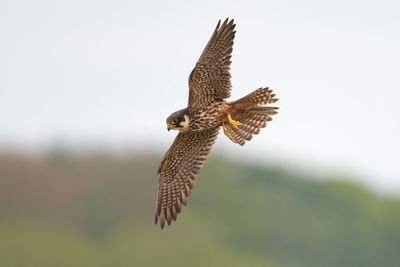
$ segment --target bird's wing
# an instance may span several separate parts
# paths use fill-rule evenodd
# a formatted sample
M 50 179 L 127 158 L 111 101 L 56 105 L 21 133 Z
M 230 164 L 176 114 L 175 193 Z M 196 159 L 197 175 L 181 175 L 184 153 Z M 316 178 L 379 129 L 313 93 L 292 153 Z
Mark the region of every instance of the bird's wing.
M 221 100 L 230 97 L 231 85 L 231 77 L 230 73 L 231 55 L 233 48 L 233 42 L 235 35 L 235 27 L 234 20 L 230 20 L 226 19 L 220 27 L 221 20 L 218 23 L 216 28 L 189 77 L 189 101 L 188 105 L 190 110 L 191 107 L 206 106 L 215 100 Z
M 189 196 L 193 187 L 194 179 L 199 172 L 207 157 L 218 135 L 219 128 L 195 132 L 179 133 L 175 139 L 172 145 L 165 155 L 160 165 L 158 172 L 160 176 L 157 195 L 156 205 L 155 224 L 160 220 L 161 229 L 165 224 L 165 220 L 169 225 L 173 219 L 175 221 L 182 208 L 182 204 L 186 205 Z

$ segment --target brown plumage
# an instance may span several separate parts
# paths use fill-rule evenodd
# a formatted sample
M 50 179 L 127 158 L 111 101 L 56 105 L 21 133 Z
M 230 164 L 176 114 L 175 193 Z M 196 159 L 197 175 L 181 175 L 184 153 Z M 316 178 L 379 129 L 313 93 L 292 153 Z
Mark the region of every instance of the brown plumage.
M 278 100 L 269 88 L 266 88 L 260 88 L 240 99 L 232 102 L 227 103 L 225 109 L 222 110 L 220 115 L 223 119 L 221 120 L 228 126 L 226 126 L 231 133 L 233 141 L 243 146 L 245 142 L 251 140 L 253 134 L 258 134 L 261 128 L 267 127 L 267 122 L 272 120 L 271 116 L 277 114 L 277 107 L 261 107 L 261 106 L 277 102 Z M 236 127 L 230 123 L 225 115 L 230 114 L 233 120 L 239 121 L 242 124 Z
M 187 199 L 190 195 L 196 175 L 199 173 L 201 167 L 205 161 L 217 137 L 219 131 L 218 127 L 213 129 L 187 133 L 179 133 L 162 161 L 158 171 L 160 175 L 160 181 L 158 189 L 155 223 L 157 223 L 159 216 L 161 227 L 163 228 L 166 220 L 170 224 L 172 219 L 176 220 L 177 214 L 181 212 L 182 204 L 186 206 Z
M 277 107 L 264 107 L 278 100 L 269 88 L 260 88 L 237 101 L 229 102 L 224 101 L 230 96 L 231 89 L 230 70 L 232 48 L 235 35 L 235 25 L 233 20 L 226 19 L 223 23 L 219 22 L 192 72 L 189 77 L 189 96 L 188 107 L 173 113 L 167 119 L 168 130 L 175 129 L 180 131 L 170 148 L 165 155 L 157 171 L 160 176 L 156 202 L 155 224 L 159 221 L 161 228 L 175 220 L 182 209 L 182 205 L 185 205 L 193 187 L 194 181 L 206 159 L 217 137 L 221 125 L 225 133 L 233 142 L 243 145 L 248 141 L 272 120 L 271 116 L 276 114 Z
M 230 74 L 231 54 L 233 50 L 233 42 L 236 32 L 234 31 L 235 27 L 234 20 L 231 20 L 228 24 L 228 19 L 226 19 L 220 28 L 220 20 L 216 27 L 216 28 L 189 77 L 189 86 L 190 90 L 188 107 L 206 106 L 213 102 L 217 99 L 221 100 L 230 97 L 231 85 Z

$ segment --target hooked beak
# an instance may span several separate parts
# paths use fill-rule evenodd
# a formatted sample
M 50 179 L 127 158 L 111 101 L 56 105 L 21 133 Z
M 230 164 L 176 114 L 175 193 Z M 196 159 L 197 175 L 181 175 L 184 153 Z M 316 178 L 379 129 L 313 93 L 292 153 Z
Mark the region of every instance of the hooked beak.
M 171 129 L 171 127 L 168 126 L 167 129 L 169 132 Z

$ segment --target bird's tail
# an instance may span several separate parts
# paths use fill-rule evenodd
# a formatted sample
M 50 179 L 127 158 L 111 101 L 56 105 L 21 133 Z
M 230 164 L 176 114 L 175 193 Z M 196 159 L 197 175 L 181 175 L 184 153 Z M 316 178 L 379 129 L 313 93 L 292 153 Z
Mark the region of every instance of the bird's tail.
M 270 107 L 262 106 L 277 102 L 278 100 L 272 92 L 272 90 L 268 88 L 260 88 L 251 93 L 246 96 L 228 104 L 234 112 L 231 113 L 236 114 L 232 119 L 239 121 L 241 125 L 235 126 L 231 124 L 225 124 L 232 137 L 231 140 L 241 145 L 245 145 L 245 141 L 250 141 L 253 135 L 259 133 L 261 128 L 267 127 L 267 122 L 273 120 L 271 116 L 277 114 L 278 107 Z

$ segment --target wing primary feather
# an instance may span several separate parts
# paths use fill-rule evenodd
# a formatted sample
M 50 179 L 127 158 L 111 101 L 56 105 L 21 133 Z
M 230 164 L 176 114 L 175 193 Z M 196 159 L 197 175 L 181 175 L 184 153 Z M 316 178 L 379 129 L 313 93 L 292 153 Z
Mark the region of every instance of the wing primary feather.
M 231 54 L 233 50 L 233 41 L 236 34 L 234 21 L 226 18 L 221 26 L 221 21 L 219 21 L 211 37 L 203 51 L 195 67 L 189 76 L 189 102 L 188 106 L 189 110 L 194 107 L 200 106 L 204 106 L 216 100 L 221 100 L 229 97 L 231 89 L 231 76 L 230 74 Z
M 194 185 L 194 181 L 201 167 L 204 163 L 217 137 L 219 130 L 218 128 L 211 129 L 197 132 L 179 133 L 164 157 L 160 165 L 159 170 L 160 177 L 156 201 L 156 210 L 155 223 L 159 222 L 162 230 L 167 222 L 168 226 L 175 220 L 182 209 L 182 204 L 187 205 L 187 199 L 190 195 Z

